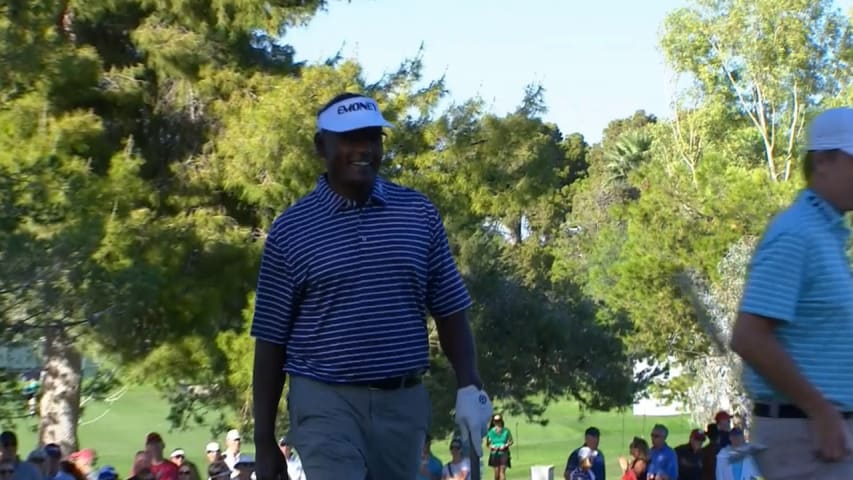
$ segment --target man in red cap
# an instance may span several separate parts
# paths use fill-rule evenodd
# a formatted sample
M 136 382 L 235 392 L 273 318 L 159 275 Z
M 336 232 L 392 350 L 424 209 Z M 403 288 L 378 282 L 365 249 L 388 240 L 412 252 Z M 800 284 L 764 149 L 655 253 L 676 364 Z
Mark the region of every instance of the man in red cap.
M 145 448 L 149 456 L 151 465 L 150 469 L 155 476 L 155 480 L 178 480 L 178 466 L 164 458 L 164 452 L 165 444 L 160 434 L 153 432 L 147 435 Z
M 714 419 L 717 426 L 717 430 L 719 435 L 719 440 L 720 448 L 725 448 L 731 443 L 729 438 L 731 429 L 731 415 L 726 411 L 722 410 L 717 412 Z

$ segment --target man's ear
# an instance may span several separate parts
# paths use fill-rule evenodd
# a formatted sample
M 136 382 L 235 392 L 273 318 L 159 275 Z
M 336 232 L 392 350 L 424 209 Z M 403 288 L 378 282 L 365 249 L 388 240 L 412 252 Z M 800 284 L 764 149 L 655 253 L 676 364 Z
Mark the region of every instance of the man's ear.
M 319 131 L 315 133 L 313 141 L 316 153 L 322 158 L 325 158 L 325 148 L 324 139 L 322 134 L 323 133 Z

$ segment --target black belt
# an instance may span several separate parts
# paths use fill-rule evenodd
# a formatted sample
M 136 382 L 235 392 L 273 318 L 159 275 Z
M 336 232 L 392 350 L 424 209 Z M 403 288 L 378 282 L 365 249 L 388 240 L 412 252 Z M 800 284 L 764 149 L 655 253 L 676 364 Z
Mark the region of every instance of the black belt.
M 375 390 L 397 390 L 410 388 L 422 384 L 422 374 L 411 374 L 406 376 L 396 377 L 376 381 L 362 382 L 357 382 L 352 384 L 353 386 L 357 386 Z
M 809 418 L 805 411 L 794 405 L 790 404 L 778 404 L 754 403 L 753 414 L 758 417 L 788 419 L 802 419 Z M 846 419 L 853 418 L 853 411 L 840 412 L 841 416 Z

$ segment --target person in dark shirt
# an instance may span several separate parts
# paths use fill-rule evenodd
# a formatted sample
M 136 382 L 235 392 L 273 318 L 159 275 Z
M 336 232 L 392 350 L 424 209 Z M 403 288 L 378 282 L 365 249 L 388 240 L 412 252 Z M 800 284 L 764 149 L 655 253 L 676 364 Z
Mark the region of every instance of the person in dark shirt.
M 591 471 L 597 480 L 601 480 L 605 479 L 605 465 L 604 454 L 598 450 L 600 438 L 600 432 L 598 428 L 594 427 L 589 427 L 585 433 L 584 445 L 574 450 L 569 457 L 564 474 L 564 478 L 568 479 L 572 471 L 576 470 L 580 464 L 578 455 L 582 448 L 587 447 L 597 453 L 591 458 L 592 464 Z
M 732 417 L 726 410 L 722 410 L 717 412 L 714 419 L 719 433 L 719 440 L 720 448 L 724 448 L 730 444 L 729 436 L 732 425 Z
M 717 427 L 715 423 L 707 424 L 706 431 L 706 435 L 709 443 L 702 447 L 702 473 L 701 480 L 716 480 L 716 470 L 717 456 L 721 449 Z
M 701 480 L 703 462 L 702 451 L 702 447 L 706 439 L 705 433 L 699 429 L 694 429 L 691 432 L 688 442 L 676 447 L 675 450 L 678 460 L 678 480 Z

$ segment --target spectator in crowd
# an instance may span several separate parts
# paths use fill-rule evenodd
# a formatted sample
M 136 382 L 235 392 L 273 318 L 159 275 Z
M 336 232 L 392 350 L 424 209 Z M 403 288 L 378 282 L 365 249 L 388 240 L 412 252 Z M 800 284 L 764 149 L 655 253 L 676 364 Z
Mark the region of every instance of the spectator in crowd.
M 157 480 L 178 480 L 178 467 L 173 463 L 164 457 L 165 444 L 160 434 L 153 432 L 146 437 L 146 450 L 148 454 L 150 462 L 150 468 Z
M 61 447 L 55 443 L 47 443 L 42 449 L 44 452 L 46 457 L 44 469 L 45 473 L 45 477 L 49 479 L 55 477 L 59 471 L 59 463 L 62 457 Z
M 594 459 L 598 456 L 598 452 L 590 447 L 585 446 L 578 449 L 577 452 L 578 465 L 569 472 L 566 476 L 567 480 L 598 480 L 598 479 L 593 470 L 593 465 Z
M 46 478 L 47 477 L 46 454 L 42 448 L 36 448 L 27 456 L 27 461 L 36 467 L 41 475 Z
M 74 480 L 87 480 L 86 476 L 77 466 L 73 461 L 69 460 L 61 460 L 59 469 L 60 471 L 60 476 L 63 478 L 71 478 Z
M 722 410 L 716 413 L 714 420 L 717 427 L 720 448 L 728 446 L 730 442 L 729 437 L 729 433 L 732 427 L 732 417 L 726 410 Z
M 743 432 L 740 428 L 733 428 L 730 432 L 730 445 L 721 449 L 717 459 L 716 480 L 751 480 L 756 477 L 761 476 L 759 470 L 748 449 L 745 449 L 746 444 Z
M 629 447 L 630 459 L 623 457 L 619 457 L 619 463 L 623 473 L 621 480 L 646 480 L 646 474 L 649 458 L 649 447 L 647 442 L 643 439 L 639 437 L 634 437 Z
M 217 460 L 209 465 L 208 470 L 208 476 L 210 480 L 226 480 L 230 479 L 232 472 L 231 468 L 222 460 Z
M 506 480 L 506 469 L 511 467 L 511 457 L 510 448 L 513 443 L 512 435 L 509 429 L 505 427 L 503 418 L 499 413 L 493 416 L 486 438 L 486 442 L 490 452 L 488 461 L 488 465 L 493 467 L 495 480 Z
M 444 467 L 442 473 L 442 480 L 470 480 L 470 473 L 471 467 L 469 458 L 462 455 L 462 442 L 458 439 L 453 439 L 450 444 L 450 449 L 451 459 Z
M 232 469 L 232 479 L 237 477 L 236 463 L 240 456 L 241 450 L 241 436 L 238 430 L 232 429 L 227 432 L 226 437 L 226 448 L 223 457 L 223 461 Z
M 137 473 L 143 469 L 150 469 L 151 463 L 150 457 L 149 453 L 145 450 L 140 450 L 135 454 L 130 473 L 129 477 L 135 477 Z
M 16 434 L 11 431 L 3 431 L 0 435 L 0 461 L 10 461 L 14 468 L 13 480 L 42 480 L 42 476 L 37 467 L 29 462 L 21 461 L 18 455 L 18 440 Z
M 109 465 L 102 466 L 97 472 L 97 480 L 118 480 L 118 474 L 114 467 Z
M 279 441 L 279 447 L 286 461 L 287 471 L 289 476 L 289 480 L 305 480 L 305 476 L 301 461 L 297 452 L 295 452 L 289 443 L 286 437 L 282 437 Z
M 650 451 L 650 459 L 647 471 L 647 480 L 678 480 L 678 459 L 674 450 L 667 444 L 668 428 L 661 424 L 656 424 L 651 433 L 652 447 Z
M 708 443 L 702 448 L 702 480 L 715 480 L 716 476 L 716 468 L 717 456 L 721 449 L 719 442 L 718 428 L 716 423 L 709 423 L 706 428 L 706 435 L 708 439 Z
M 69 456 L 69 460 L 73 462 L 82 473 L 86 476 L 88 480 L 97 480 L 97 472 L 94 467 L 97 461 L 96 452 L 92 449 L 83 449 L 70 455 Z
M 600 432 L 598 428 L 594 427 L 590 427 L 585 431 L 584 444 L 575 450 L 569 456 L 564 474 L 564 478 L 568 479 L 570 472 L 577 469 L 579 465 L 579 460 L 578 455 L 581 448 L 586 447 L 597 453 L 591 457 L 592 465 L 592 472 L 598 480 L 606 479 L 606 471 L 604 454 L 598 450 L 600 439 Z
M 250 456 L 246 454 L 240 454 L 240 455 L 235 463 L 235 470 L 237 473 L 237 480 L 251 480 L 253 476 L 255 463 L 254 459 Z
M 201 480 L 200 473 L 195 463 L 185 459 L 184 460 L 179 467 L 178 474 L 180 480 Z
M 134 475 L 127 480 L 158 480 L 155 475 L 150 466 L 144 466 L 134 473 Z
M 705 433 L 699 429 L 694 429 L 691 432 L 687 443 L 678 446 L 674 449 L 678 459 L 678 480 L 701 480 L 702 469 L 703 465 L 703 455 L 702 448 L 706 438 Z
M 417 480 L 441 480 L 442 476 L 442 462 L 431 452 L 431 443 L 432 437 L 428 434 L 426 437 L 422 453 L 420 469 L 417 476 Z
M 211 442 L 206 445 L 205 451 L 205 455 L 208 465 L 209 465 L 221 459 L 221 451 L 220 446 L 218 442 Z
M 169 458 L 171 462 L 180 467 L 186 459 L 186 455 L 184 449 L 178 448 L 171 452 Z

